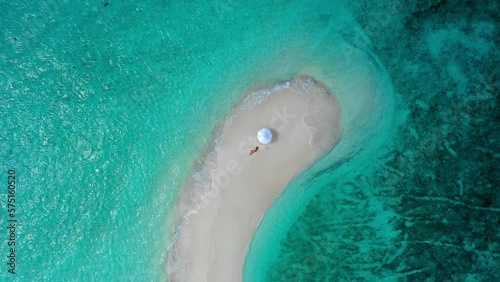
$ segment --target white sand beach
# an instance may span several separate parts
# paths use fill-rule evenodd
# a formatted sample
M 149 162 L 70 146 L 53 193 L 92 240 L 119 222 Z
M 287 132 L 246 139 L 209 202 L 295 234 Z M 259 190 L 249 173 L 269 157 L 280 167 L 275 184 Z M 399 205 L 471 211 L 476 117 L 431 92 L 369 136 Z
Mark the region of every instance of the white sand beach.
M 232 282 L 241 281 L 242 269 L 247 249 L 256 228 L 267 209 L 293 178 L 334 147 L 339 141 L 342 135 L 341 115 L 339 105 L 334 95 L 322 84 L 307 76 L 301 76 L 290 81 L 288 85 L 274 91 L 266 100 L 252 108 L 238 113 L 238 105 L 231 114 L 233 118 L 226 120 L 216 156 L 217 168 L 211 172 L 213 192 L 206 196 L 203 206 L 195 213 L 189 216 L 179 231 L 178 238 L 170 253 L 168 260 L 169 274 L 171 281 L 222 282 Z M 256 135 L 260 128 L 270 128 L 273 134 L 273 141 L 267 145 L 259 144 Z M 248 155 L 257 145 L 260 149 L 252 156 Z

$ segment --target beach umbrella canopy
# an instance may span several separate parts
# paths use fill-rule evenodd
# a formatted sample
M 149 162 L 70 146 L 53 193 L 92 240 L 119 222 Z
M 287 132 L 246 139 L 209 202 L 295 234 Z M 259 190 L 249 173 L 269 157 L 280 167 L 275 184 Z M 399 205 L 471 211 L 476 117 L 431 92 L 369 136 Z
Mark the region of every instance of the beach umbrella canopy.
M 272 133 L 270 129 L 266 128 L 262 128 L 262 129 L 258 131 L 257 136 L 258 141 L 263 144 L 267 144 L 271 142 L 272 138 Z

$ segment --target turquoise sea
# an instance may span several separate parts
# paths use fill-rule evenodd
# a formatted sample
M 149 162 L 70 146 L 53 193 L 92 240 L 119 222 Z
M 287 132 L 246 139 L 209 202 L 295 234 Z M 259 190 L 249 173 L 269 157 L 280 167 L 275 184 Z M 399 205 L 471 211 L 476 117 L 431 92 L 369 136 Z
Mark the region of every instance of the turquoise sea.
M 352 138 L 351 152 L 338 159 L 334 151 L 293 181 L 265 216 L 254 237 L 245 264 L 243 281 L 500 281 L 500 156 L 499 77 L 500 71 L 498 1 L 416 0 L 348 1 L 249 1 L 239 0 L 171 1 L 163 0 L 126 2 L 108 0 L 71 2 L 66 0 L 20 1 L 0 1 L 0 179 L 1 256 L 0 281 L 169 281 L 164 266 L 177 224 L 170 219 L 181 186 L 215 141 L 217 128 L 246 90 L 291 78 L 307 66 L 315 65 L 356 85 L 355 71 L 361 66 L 373 66 L 375 76 L 390 98 L 376 104 L 380 115 L 362 122 Z M 9 205 L 9 176 L 15 174 L 15 213 Z M 15 253 L 15 266 L 9 256 Z M 8 228 L 15 221 L 15 232 Z

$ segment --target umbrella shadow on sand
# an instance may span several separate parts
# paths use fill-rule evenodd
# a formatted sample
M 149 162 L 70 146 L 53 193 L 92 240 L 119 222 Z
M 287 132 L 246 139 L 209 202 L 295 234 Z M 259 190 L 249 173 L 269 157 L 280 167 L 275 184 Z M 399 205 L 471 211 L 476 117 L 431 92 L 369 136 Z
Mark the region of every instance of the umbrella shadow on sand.
M 279 135 L 277 131 L 276 130 L 271 128 L 272 129 L 268 129 L 271 131 L 272 135 L 272 139 L 270 143 L 277 143 L 278 139 L 279 139 Z

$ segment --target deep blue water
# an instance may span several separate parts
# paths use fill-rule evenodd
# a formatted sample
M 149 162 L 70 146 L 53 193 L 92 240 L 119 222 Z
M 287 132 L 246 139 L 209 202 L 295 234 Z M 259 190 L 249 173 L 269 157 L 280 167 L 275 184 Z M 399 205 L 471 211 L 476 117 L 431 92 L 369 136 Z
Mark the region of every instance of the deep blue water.
M 166 281 L 165 267 L 167 251 L 175 225 L 168 219 L 180 188 L 207 147 L 213 146 L 214 130 L 247 89 L 293 76 L 309 65 L 317 65 L 344 79 L 354 78 L 347 74 L 362 65 L 374 65 L 377 80 L 391 84 L 392 108 L 367 128 L 378 128 L 371 137 L 357 139 L 359 152 L 340 162 L 332 154 L 293 182 L 259 227 L 246 263 L 246 281 L 404 281 L 408 280 L 449 281 L 499 281 L 500 225 L 498 109 L 498 4 L 494 1 L 461 2 L 457 1 L 359 1 L 352 3 L 321 1 L 190 1 L 174 3 L 169 1 L 121 2 L 48 0 L 38 1 L 0 2 L 0 165 L 3 182 L 0 192 L 3 260 L 0 275 L 1 281 Z M 16 170 L 16 274 L 8 273 L 8 199 L 7 178 L 9 169 Z

